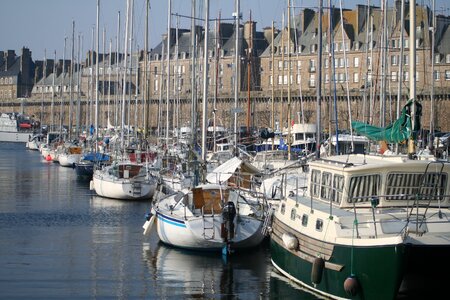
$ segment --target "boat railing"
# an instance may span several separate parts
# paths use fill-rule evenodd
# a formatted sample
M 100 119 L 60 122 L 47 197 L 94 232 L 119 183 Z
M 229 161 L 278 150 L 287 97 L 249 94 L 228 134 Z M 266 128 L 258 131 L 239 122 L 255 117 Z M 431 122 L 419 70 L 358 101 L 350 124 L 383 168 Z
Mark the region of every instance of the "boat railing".
M 415 227 L 414 233 L 420 235 L 424 233 L 421 229 L 425 221 L 427 224 L 448 223 L 448 219 L 444 217 L 440 203 L 442 199 L 446 198 L 450 199 L 450 195 L 434 195 L 438 200 L 437 212 L 438 218 L 443 221 L 431 221 L 427 220 L 427 213 L 431 205 L 430 195 L 422 195 L 418 193 L 413 194 L 396 194 L 369 196 L 352 197 L 353 209 L 356 234 L 359 239 L 360 237 L 358 225 L 373 223 L 375 238 L 379 237 L 376 224 L 381 223 L 381 219 L 376 216 L 387 213 L 385 210 L 403 208 L 405 213 L 405 225 L 403 229 L 409 228 L 409 224 L 413 224 Z M 407 201 L 405 206 L 391 205 L 393 206 L 383 206 L 378 209 L 380 202 L 380 198 L 389 198 L 391 197 L 399 197 L 403 198 Z M 372 221 L 362 222 L 358 221 L 357 210 L 366 210 L 371 208 L 372 216 Z M 356 206 L 355 203 L 361 199 L 365 200 L 370 199 L 370 206 Z M 428 203 L 421 204 L 420 200 L 429 200 Z M 332 207 L 330 200 L 330 216 Z M 419 211 L 420 207 L 424 209 L 423 211 Z

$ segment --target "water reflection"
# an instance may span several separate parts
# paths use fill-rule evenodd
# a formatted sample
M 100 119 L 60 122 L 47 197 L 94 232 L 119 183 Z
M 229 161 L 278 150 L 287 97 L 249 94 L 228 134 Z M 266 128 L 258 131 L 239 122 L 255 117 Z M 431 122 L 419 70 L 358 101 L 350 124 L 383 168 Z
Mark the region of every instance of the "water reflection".
M 268 257 L 267 248 L 263 247 L 225 259 L 215 253 L 202 253 L 183 250 L 166 246 L 161 243 L 154 244 L 150 243 L 144 245 L 143 255 L 155 285 L 155 292 L 158 297 L 164 298 L 177 295 L 188 295 L 193 298 L 219 298 L 238 297 L 244 299 L 267 298 L 269 289 L 266 279 L 269 266 L 265 263 Z

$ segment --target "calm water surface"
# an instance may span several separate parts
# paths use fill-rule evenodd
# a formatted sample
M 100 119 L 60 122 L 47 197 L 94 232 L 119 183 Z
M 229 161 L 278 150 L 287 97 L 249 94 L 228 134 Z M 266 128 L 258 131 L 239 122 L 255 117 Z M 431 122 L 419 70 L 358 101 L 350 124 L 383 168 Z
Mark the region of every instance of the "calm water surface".
M 26 150 L 24 144 L 0 143 L 0 299 L 84 299 L 88 298 L 151 299 L 316 299 L 274 272 L 270 263 L 270 255 L 267 243 L 255 250 L 234 256 L 225 262 L 220 255 L 190 252 L 167 247 L 159 243 L 155 232 L 145 238 L 142 234 L 145 213 L 149 210 L 149 202 L 134 202 L 106 199 L 95 196 L 89 189 L 89 183 L 78 181 L 74 170 L 44 161 L 38 152 Z

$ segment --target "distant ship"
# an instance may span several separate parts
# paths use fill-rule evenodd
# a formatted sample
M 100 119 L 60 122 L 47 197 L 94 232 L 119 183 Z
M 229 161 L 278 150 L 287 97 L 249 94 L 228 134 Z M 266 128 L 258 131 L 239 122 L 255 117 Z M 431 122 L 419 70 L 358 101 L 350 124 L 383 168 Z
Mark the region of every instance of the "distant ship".
M 2 113 L 0 117 L 0 142 L 20 142 L 27 143 L 33 134 L 33 129 L 40 125 L 35 124 L 30 118 L 24 115 L 16 113 Z

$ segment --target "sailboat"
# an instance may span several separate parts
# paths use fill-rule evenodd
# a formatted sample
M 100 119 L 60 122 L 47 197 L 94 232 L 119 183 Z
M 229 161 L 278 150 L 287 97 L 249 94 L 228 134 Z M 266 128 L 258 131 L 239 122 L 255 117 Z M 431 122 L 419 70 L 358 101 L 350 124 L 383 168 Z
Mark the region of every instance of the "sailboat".
M 260 244 L 265 237 L 262 230 L 266 214 L 266 205 L 262 196 L 256 197 L 251 182 L 251 173 L 257 171 L 254 167 L 234 157 L 207 175 L 208 182 L 197 186 L 191 189 L 185 189 L 159 199 L 152 208 L 152 212 L 144 226 L 144 234 L 149 233 L 152 223 L 156 222 L 157 233 L 161 241 L 170 245 L 186 249 L 209 251 L 222 251 L 226 254 L 237 249 L 254 247 Z
M 101 169 L 94 171 L 93 179 L 91 182 L 91 187 L 99 196 L 111 198 L 128 200 L 149 199 L 152 197 L 156 187 L 156 180 L 150 172 L 150 161 L 146 159 L 140 162 L 130 159 L 129 155 L 126 157 L 121 157 L 117 159 L 110 165 L 105 166 Z M 127 84 L 123 85 L 122 117 L 121 140 L 121 148 L 125 154 L 125 138 L 124 134 L 125 128 L 125 116 L 126 88 Z M 125 41 L 125 45 L 127 45 L 129 30 L 128 31 L 130 10 L 133 10 L 129 0 L 127 2 L 127 15 Z M 125 46 L 124 62 L 125 80 L 126 83 L 128 52 L 128 46 Z M 98 44 L 98 33 L 97 35 L 97 46 Z M 96 80 L 98 81 L 98 75 Z M 96 123 L 97 125 L 97 116 Z
M 252 181 L 253 176 L 258 173 L 257 169 L 236 157 L 234 157 L 219 166 L 207 175 L 202 184 L 195 184 L 193 188 L 180 190 L 155 201 L 144 227 L 144 234 L 149 233 L 154 222 L 156 222 L 157 233 L 162 242 L 181 248 L 208 251 L 221 251 L 226 255 L 237 249 L 253 247 L 259 245 L 265 237 L 262 231 L 266 214 L 266 206 L 262 196 L 255 193 Z M 201 161 L 206 162 L 207 146 L 207 126 L 206 115 L 208 90 L 207 85 L 207 80 L 204 79 L 203 88 L 202 133 L 202 148 Z M 203 75 L 207 79 L 209 1 L 207 0 L 205 7 L 205 19 L 204 64 Z M 236 33 L 240 28 L 236 26 Z

